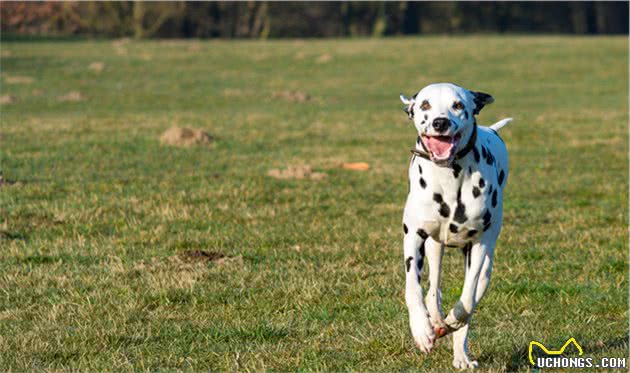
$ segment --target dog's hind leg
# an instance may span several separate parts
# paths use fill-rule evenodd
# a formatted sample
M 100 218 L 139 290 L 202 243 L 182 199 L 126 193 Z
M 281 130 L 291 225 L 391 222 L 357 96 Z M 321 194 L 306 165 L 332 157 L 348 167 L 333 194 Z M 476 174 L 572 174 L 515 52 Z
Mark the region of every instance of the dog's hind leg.
M 409 230 L 405 224 L 404 251 L 404 261 L 406 273 L 405 298 L 409 313 L 409 319 L 412 335 L 416 344 L 420 350 L 427 353 L 432 349 L 435 339 L 435 335 L 429 319 L 426 307 L 424 303 L 420 282 L 423 266 L 425 251 L 425 243 L 426 237 L 423 231 L 422 236 L 414 230 Z
M 425 301 L 429 314 L 432 326 L 437 338 L 444 336 L 447 332 L 442 309 L 441 300 L 441 273 L 442 261 L 444 250 L 444 246 L 429 237 L 425 243 L 425 249 L 429 270 L 429 287 Z

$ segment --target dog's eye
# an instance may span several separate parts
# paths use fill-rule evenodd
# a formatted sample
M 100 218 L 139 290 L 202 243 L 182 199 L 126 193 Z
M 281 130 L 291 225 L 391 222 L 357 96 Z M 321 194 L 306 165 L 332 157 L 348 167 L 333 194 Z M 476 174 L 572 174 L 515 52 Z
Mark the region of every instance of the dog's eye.
M 424 100 L 420 106 L 421 110 L 426 111 L 431 109 L 431 106 L 427 100 Z
M 455 101 L 452 107 L 455 110 L 462 110 L 464 109 L 464 105 L 459 101 Z

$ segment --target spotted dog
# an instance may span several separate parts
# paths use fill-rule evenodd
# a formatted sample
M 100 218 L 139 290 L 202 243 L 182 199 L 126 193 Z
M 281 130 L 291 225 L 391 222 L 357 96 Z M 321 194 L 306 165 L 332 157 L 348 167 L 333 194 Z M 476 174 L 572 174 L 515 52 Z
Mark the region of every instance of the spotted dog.
M 410 188 L 403 215 L 404 249 L 404 264 L 406 272 L 405 298 L 409 313 L 411 333 L 419 349 L 428 353 L 434 345 L 436 339 L 452 333 L 454 355 L 453 366 L 459 369 L 474 368 L 479 364 L 469 358 L 467 343 L 470 319 L 475 308 L 487 289 L 492 271 L 494 249 L 502 224 L 502 199 L 508 176 L 508 159 L 506 146 L 496 131 L 512 120 L 507 118 L 489 127 L 478 126 L 475 117 L 484 106 L 493 102 L 493 97 L 486 93 L 470 91 L 454 84 L 440 83 L 428 85 L 411 98 L 400 96 L 409 119 L 413 120 L 418 134 L 409 169 Z M 461 295 L 456 305 L 444 317 L 441 306 L 441 262 L 445 248 L 460 248 L 464 255 L 465 278 Z M 420 283 L 425 255 L 429 266 L 429 288 L 424 301 Z

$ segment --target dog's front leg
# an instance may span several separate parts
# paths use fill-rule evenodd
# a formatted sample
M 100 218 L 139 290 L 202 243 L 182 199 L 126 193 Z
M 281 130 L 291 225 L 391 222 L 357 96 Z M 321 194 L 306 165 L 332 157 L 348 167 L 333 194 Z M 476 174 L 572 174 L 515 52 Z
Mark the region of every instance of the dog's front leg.
M 477 361 L 471 360 L 468 355 L 468 341 L 469 323 L 472 313 L 484 294 L 489 282 L 492 269 L 494 245 L 482 243 L 474 244 L 469 250 L 464 250 L 464 256 L 465 278 L 463 291 L 459 301 L 455 307 L 450 311 L 447 317 L 446 322 L 449 331 L 453 331 L 453 351 L 454 355 L 453 364 L 455 368 L 461 369 L 476 368 L 478 365 Z
M 429 237 L 425 243 L 425 249 L 429 270 L 429 287 L 425 301 L 429 313 L 432 326 L 437 338 L 444 336 L 447 332 L 441 305 L 441 270 L 444 248 L 442 244 L 437 242 Z
M 405 225 L 404 250 L 404 259 L 406 275 L 405 298 L 409 313 L 409 318 L 412 335 L 416 344 L 421 351 L 427 353 L 432 349 L 435 337 L 423 299 L 422 290 L 420 283 L 423 266 L 425 250 L 424 251 L 425 238 L 421 237 L 416 231 L 408 229 Z

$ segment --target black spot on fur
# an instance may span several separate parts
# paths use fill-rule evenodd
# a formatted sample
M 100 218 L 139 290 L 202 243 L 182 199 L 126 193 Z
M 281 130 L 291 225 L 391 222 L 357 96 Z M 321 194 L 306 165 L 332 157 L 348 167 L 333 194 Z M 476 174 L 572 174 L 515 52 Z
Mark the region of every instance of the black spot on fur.
M 504 171 L 502 169 L 499 175 L 498 180 L 499 186 L 502 186 L 505 175 Z
M 456 163 L 453 163 L 452 167 L 453 169 L 453 174 L 455 178 L 458 178 L 459 174 L 460 173 L 462 169 L 461 166 Z
M 472 192 L 474 198 L 477 198 L 480 194 L 481 193 L 478 187 L 474 186 L 476 187 L 473 187 Z
M 424 116 L 425 121 L 426 120 L 428 120 L 428 116 L 426 113 Z
M 486 210 L 485 214 L 483 216 L 483 221 L 484 225 L 490 224 L 489 223 L 491 218 L 491 214 L 489 210 Z
M 420 164 L 418 164 L 419 173 L 422 174 L 422 168 Z
M 486 161 L 488 165 L 492 165 L 494 162 L 494 157 L 490 151 L 488 151 Z
M 463 255 L 465 260 L 465 265 L 468 267 L 466 268 L 470 268 L 471 264 L 471 253 L 472 245 L 470 242 L 463 247 L 461 249 Z
M 446 217 L 450 216 L 450 209 L 448 205 L 444 202 L 442 196 L 438 193 L 434 193 L 433 198 L 434 201 L 440 204 L 439 212 L 441 216 Z
M 493 187 L 494 189 L 493 185 L 490 185 L 489 189 L 488 190 L 488 195 L 491 195 L 493 192 Z
M 492 223 L 487 223 L 489 224 L 484 225 L 483 231 L 485 232 L 486 231 L 490 228 L 491 224 Z
M 406 268 L 406 272 L 409 272 L 410 271 L 411 263 L 412 259 L 413 261 L 413 257 L 409 256 L 411 257 L 408 257 L 405 261 Z
M 420 283 L 420 274 L 422 271 L 423 266 L 424 262 L 425 252 L 425 241 L 423 241 L 419 249 L 419 257 L 417 263 L 418 275 L 418 279 Z
M 461 198 L 461 187 L 460 187 L 457 194 L 457 203 L 453 219 L 457 222 L 460 223 L 464 223 L 467 219 L 467 217 L 465 213 L 465 205 L 462 203 Z
M 458 232 L 458 228 L 457 225 L 453 224 L 451 224 L 449 225 L 449 229 L 452 233 L 456 233 Z
M 407 234 L 408 232 L 408 228 L 405 223 L 404 225 L 403 223 L 403 228 L 404 234 Z
M 478 164 L 480 160 L 480 156 L 479 152 L 476 147 L 473 147 L 473 152 L 476 163 L 477 162 Z
M 485 146 L 480 147 L 482 148 L 482 157 L 485 159 L 487 156 L 487 152 Z
M 446 203 L 442 202 L 440 205 L 439 212 L 442 217 L 448 217 L 450 214 L 450 209 L 448 205 Z
M 468 171 L 469 174 L 472 174 L 472 170 L 471 166 L 469 166 Z
M 469 115 L 467 111 L 464 111 L 465 115 L 465 118 L 468 119 L 469 119 Z
M 477 234 L 478 231 L 474 229 L 473 229 L 469 231 L 468 230 L 467 235 L 468 237 L 472 237 Z
M 420 227 L 417 231 L 417 233 L 422 239 L 426 239 L 428 238 L 428 234 L 421 228 Z
M 493 194 L 492 192 L 492 207 L 496 207 L 497 203 L 497 190 L 494 190 Z
M 479 183 L 479 188 L 484 188 L 485 186 L 485 180 L 482 178 L 480 178 Z
M 423 189 L 426 188 L 426 184 L 425 180 L 421 177 L 419 183 L 420 181 L 420 185 Z

